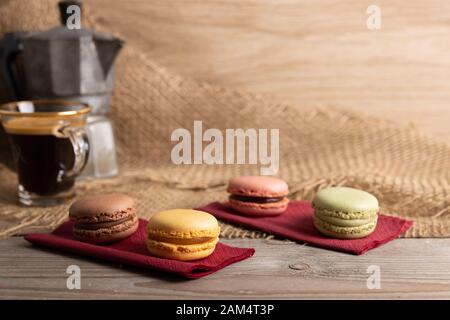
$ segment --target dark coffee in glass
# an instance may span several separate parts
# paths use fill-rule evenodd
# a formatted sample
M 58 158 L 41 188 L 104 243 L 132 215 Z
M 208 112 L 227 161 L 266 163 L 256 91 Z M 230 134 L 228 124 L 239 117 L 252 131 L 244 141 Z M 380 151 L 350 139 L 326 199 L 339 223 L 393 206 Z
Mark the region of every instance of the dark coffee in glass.
M 61 179 L 62 172 L 65 172 L 68 168 L 72 168 L 74 163 L 74 153 L 72 145 L 69 138 L 59 138 L 53 135 L 42 135 L 24 134 L 16 133 L 9 136 L 15 158 L 17 162 L 17 168 L 19 176 L 19 183 L 24 189 L 37 194 L 45 195 L 49 195 L 68 190 L 74 186 L 74 177 Z
M 84 166 L 88 155 L 88 141 L 84 130 L 85 118 L 89 110 L 88 106 L 78 103 L 47 101 L 24 101 L 8 105 L 8 109 L 4 105 L 0 111 L 2 118 L 2 123 L 10 141 L 12 151 L 16 162 L 19 184 L 18 189 L 19 201 L 26 205 L 50 205 L 60 203 L 74 195 L 74 188 L 75 178 Z

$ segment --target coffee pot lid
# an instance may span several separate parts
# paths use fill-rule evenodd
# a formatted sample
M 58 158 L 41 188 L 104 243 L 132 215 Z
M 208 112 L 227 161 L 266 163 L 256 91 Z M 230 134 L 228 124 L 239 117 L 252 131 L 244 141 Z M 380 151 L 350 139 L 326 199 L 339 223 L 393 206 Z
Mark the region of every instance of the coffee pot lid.
M 42 40 L 46 41 L 59 40 L 64 40 L 77 39 L 85 37 L 92 37 L 98 39 L 111 40 L 109 39 L 115 38 L 111 35 L 108 35 L 81 27 L 79 28 L 73 28 L 69 29 L 67 26 L 67 20 L 71 17 L 73 13 L 69 13 L 67 9 L 71 6 L 75 5 L 79 7 L 79 12 L 80 16 L 79 19 L 81 19 L 82 7 L 82 0 L 63 0 L 58 3 L 58 9 L 59 7 L 61 25 L 42 32 L 31 32 L 27 34 L 26 38 L 31 39 Z

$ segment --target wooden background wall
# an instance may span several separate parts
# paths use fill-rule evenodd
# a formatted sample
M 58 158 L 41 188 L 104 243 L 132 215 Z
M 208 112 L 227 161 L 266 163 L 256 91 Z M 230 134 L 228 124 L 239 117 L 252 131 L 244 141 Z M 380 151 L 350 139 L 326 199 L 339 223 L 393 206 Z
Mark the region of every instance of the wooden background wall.
M 211 83 L 240 88 L 263 94 L 267 94 L 298 105 L 331 105 L 355 108 L 387 117 L 405 124 L 414 122 L 424 131 L 450 141 L 450 1 L 446 0 L 260 0 L 150 0 L 85 0 L 87 4 L 113 29 L 119 28 L 126 37 L 126 41 L 142 48 L 160 64 L 180 74 Z M 374 2 L 381 8 L 382 25 L 380 30 L 368 30 L 366 8 Z

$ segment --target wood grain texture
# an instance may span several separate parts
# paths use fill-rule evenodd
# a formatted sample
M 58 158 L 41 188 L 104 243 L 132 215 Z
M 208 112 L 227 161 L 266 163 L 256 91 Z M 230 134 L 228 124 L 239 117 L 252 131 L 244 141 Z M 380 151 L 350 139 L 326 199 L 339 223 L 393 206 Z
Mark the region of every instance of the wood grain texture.
M 53 298 L 113 299 L 117 298 L 134 299 L 208 299 L 231 298 L 239 299 L 294 298 L 321 298 L 338 299 L 361 298 L 422 298 L 426 299 L 441 298 L 450 298 L 450 239 L 399 239 L 369 252 L 361 257 L 306 246 L 286 241 L 272 240 L 256 240 L 236 239 L 223 241 L 231 245 L 256 248 L 256 253 L 254 257 L 226 268 L 212 275 L 196 280 L 185 280 L 169 275 L 47 250 L 32 246 L 21 238 L 15 237 L 0 241 L 0 298 L 28 298 L 32 299 Z M 67 290 L 66 285 L 66 268 L 73 263 L 81 267 L 81 290 Z M 378 265 L 381 270 L 381 290 L 367 290 L 366 282 L 369 275 L 366 268 L 371 265 Z
M 155 61 L 177 73 L 206 82 L 242 89 L 266 95 L 301 106 L 338 106 L 354 108 L 386 117 L 404 124 L 415 123 L 420 129 L 450 141 L 450 43 L 447 38 L 450 33 L 450 2 L 443 0 L 380 0 L 375 3 L 381 7 L 382 19 L 381 30 L 371 31 L 366 28 L 366 9 L 374 1 L 340 0 L 220 0 L 215 1 L 177 0 L 88 0 L 86 1 L 108 30 L 119 30 L 128 43 L 144 49 Z

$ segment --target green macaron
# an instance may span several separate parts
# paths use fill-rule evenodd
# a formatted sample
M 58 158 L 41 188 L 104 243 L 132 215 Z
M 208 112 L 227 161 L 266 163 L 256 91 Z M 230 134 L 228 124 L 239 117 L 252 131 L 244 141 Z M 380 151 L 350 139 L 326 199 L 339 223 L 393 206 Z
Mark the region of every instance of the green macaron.
M 368 192 L 348 187 L 332 187 L 321 190 L 317 193 L 313 201 L 314 213 L 314 225 L 319 232 L 330 237 L 344 239 L 353 239 L 366 237 L 372 233 L 376 227 L 378 216 L 379 206 L 377 198 Z

